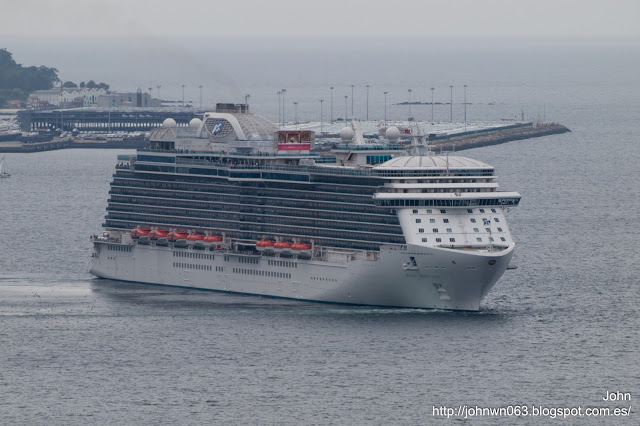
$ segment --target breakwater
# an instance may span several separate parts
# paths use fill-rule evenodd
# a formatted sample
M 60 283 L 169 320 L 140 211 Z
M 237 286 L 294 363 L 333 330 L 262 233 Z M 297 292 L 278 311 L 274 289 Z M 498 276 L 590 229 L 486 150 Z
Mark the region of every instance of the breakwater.
M 572 131 L 565 126 L 557 123 L 539 124 L 530 123 L 530 125 L 508 128 L 501 128 L 488 130 L 466 134 L 453 135 L 443 138 L 438 137 L 430 143 L 435 150 L 453 150 L 457 151 L 462 150 L 498 144 L 519 140 L 541 137 L 550 135 L 566 133 Z

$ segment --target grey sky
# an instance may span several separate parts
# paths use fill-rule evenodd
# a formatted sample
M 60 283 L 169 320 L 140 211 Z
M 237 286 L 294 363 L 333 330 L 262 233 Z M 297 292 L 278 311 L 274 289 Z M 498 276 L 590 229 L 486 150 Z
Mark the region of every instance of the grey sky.
M 0 4 L 0 14 L 4 17 L 0 35 L 21 36 L 109 35 L 166 38 L 177 36 L 317 36 L 324 35 L 347 36 L 369 35 L 384 36 L 414 36 L 565 37 L 569 36 L 596 38 L 612 37 L 639 38 L 640 0 L 544 0 L 530 1 L 506 0 L 347 0 L 244 0 L 240 1 L 166 0 L 143 1 L 135 0 L 3 0 Z

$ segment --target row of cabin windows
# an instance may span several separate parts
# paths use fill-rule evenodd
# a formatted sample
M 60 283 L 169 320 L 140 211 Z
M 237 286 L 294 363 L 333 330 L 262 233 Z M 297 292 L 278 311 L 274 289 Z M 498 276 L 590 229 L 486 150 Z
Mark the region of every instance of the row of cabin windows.
M 437 233 L 439 232 L 439 228 L 433 228 L 432 231 L 433 233 Z M 446 228 L 446 232 L 449 233 L 453 233 L 452 228 Z M 419 228 L 418 231 L 420 233 L 424 233 L 424 228 Z M 479 232 L 479 228 L 473 228 L 474 232 Z M 498 232 L 503 232 L 503 229 L 499 227 L 498 229 L 497 227 Z M 486 233 L 487 232 L 491 232 L 490 228 L 485 228 Z
M 120 251 L 131 252 L 131 246 L 112 245 L 108 245 L 107 248 L 108 250 L 113 251 Z
M 182 257 L 198 259 L 202 259 L 213 260 L 215 259 L 215 255 L 211 254 L 199 253 L 192 252 L 174 251 L 173 253 L 173 257 Z
M 292 274 L 287 272 L 272 271 L 260 270 L 248 269 L 236 268 L 232 268 L 232 272 L 236 274 L 252 275 L 259 276 L 265 276 L 270 277 L 290 279 Z
M 295 262 L 284 261 L 278 260 L 268 260 L 268 265 L 273 266 L 280 266 L 284 267 L 297 268 L 297 263 Z
M 110 204 L 131 204 L 139 206 L 156 206 L 176 208 L 187 208 L 193 210 L 218 211 L 224 212 L 233 211 L 248 214 L 272 215 L 317 218 L 331 220 L 348 220 L 379 223 L 379 222 L 395 224 L 398 216 L 387 214 L 379 209 L 373 214 L 360 214 L 364 212 L 344 212 L 336 205 L 320 203 L 310 206 L 308 202 L 304 207 L 293 207 L 278 205 L 265 204 L 237 203 L 239 200 L 235 199 L 236 203 L 232 203 L 219 200 L 206 202 L 202 201 L 180 200 L 150 197 L 136 197 L 117 195 L 111 195 Z
M 310 218 L 298 216 L 288 216 L 255 214 L 231 212 L 213 212 L 197 210 L 168 207 L 163 208 L 138 205 L 132 205 L 122 206 L 112 204 L 108 206 L 107 211 L 111 213 L 120 212 L 130 212 L 136 214 L 145 213 L 166 216 L 199 218 L 210 219 L 217 219 L 239 221 L 245 223 L 253 223 L 269 225 L 274 225 L 279 224 L 291 226 L 314 227 L 328 229 L 348 230 L 368 232 L 376 232 L 390 234 L 399 234 L 401 229 L 399 225 L 391 224 L 384 224 L 367 222 L 368 217 L 353 221 L 341 221 L 335 220 Z
M 433 209 L 426 209 L 426 213 L 428 214 L 432 214 Z M 420 210 L 416 209 L 413 209 L 413 214 L 418 214 Z M 480 207 L 479 212 L 480 213 L 485 213 L 485 209 Z M 497 213 L 497 209 L 492 208 L 490 209 L 492 213 Z M 444 214 L 446 213 L 446 209 L 440 209 L 440 213 Z M 467 209 L 467 213 L 474 213 L 473 209 Z
M 440 243 L 438 242 L 442 242 L 442 238 L 435 238 L 435 242 Z M 427 237 L 423 237 L 422 240 L 422 242 L 428 242 L 428 238 Z M 448 239 L 450 242 L 454 242 L 457 240 L 453 237 Z M 476 238 L 477 242 L 483 242 L 482 238 L 480 237 L 478 237 Z M 506 238 L 504 237 L 500 237 L 501 241 L 506 242 Z M 489 237 L 490 242 L 494 242 L 494 238 L 493 237 Z
M 173 262 L 173 267 L 178 268 L 187 269 L 202 270 L 211 271 L 213 266 L 207 265 L 194 264 L 178 262 Z
M 251 258 L 239 257 L 238 260 L 239 263 L 245 263 L 258 264 L 259 262 L 259 258 Z

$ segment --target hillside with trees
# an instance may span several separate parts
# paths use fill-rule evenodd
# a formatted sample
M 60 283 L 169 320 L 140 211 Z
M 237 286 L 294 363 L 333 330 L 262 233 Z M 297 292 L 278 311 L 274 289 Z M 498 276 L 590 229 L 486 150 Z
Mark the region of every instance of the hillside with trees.
M 109 85 L 102 82 L 97 83 L 93 80 L 86 82 L 80 82 L 79 85 L 71 81 L 61 82 L 59 78 L 57 69 L 44 66 L 34 66 L 26 67 L 16 63 L 10 52 L 3 48 L 0 51 L 0 108 L 4 106 L 7 100 L 19 100 L 25 102 L 30 94 L 37 90 L 45 90 L 53 88 L 56 83 L 62 82 L 62 87 L 73 88 L 103 89 L 109 91 Z
M 25 102 L 29 94 L 36 90 L 41 90 L 50 89 L 59 81 L 57 69 L 43 66 L 35 67 L 37 66 L 24 67 L 13 59 L 12 54 L 5 49 L 0 49 L 0 106 L 3 106 L 8 99 L 17 99 Z

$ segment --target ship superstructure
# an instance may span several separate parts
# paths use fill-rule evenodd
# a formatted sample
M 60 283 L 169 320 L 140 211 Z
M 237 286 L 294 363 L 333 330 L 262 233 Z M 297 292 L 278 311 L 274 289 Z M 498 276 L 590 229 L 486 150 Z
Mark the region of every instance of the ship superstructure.
M 480 302 L 508 266 L 515 245 L 506 222 L 504 207 L 518 205 L 519 193 L 498 191 L 494 167 L 460 156 L 431 154 L 417 131 L 412 141 L 401 143 L 395 139 L 370 145 L 352 131 L 330 156 L 316 150 L 313 131 L 279 130 L 270 122 L 250 113 L 247 105 L 218 104 L 217 110 L 191 122 L 189 128 L 179 129 L 170 119 L 151 135 L 151 149 L 140 149 L 135 156 L 121 158 L 113 177 L 103 236 L 95 238 L 91 273 L 103 278 L 318 301 L 367 305 L 477 310 Z

